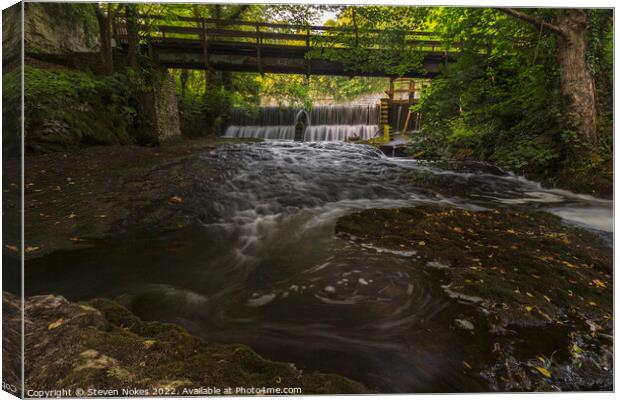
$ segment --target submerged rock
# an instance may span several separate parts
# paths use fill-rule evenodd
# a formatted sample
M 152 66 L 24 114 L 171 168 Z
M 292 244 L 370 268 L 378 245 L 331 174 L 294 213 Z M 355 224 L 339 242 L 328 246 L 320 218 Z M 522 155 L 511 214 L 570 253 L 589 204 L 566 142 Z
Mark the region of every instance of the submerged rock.
M 234 344 L 222 345 L 207 343 L 174 324 L 142 321 L 125 308 L 112 300 L 96 299 L 86 303 L 71 303 L 61 296 L 46 295 L 29 297 L 25 300 L 26 327 L 26 389 L 52 390 L 86 388 L 110 392 L 127 388 L 142 389 L 167 388 L 166 394 L 190 395 L 192 390 L 208 387 L 225 388 L 301 388 L 303 394 L 319 393 L 363 393 L 368 391 L 360 384 L 335 374 L 305 373 L 291 364 L 266 360 L 246 346 Z M 4 291 L 3 296 L 4 312 L 19 311 L 19 299 Z M 9 347 L 18 348 L 19 343 L 8 343 Z M 19 316 L 4 315 L 5 319 Z
M 472 368 L 496 390 L 599 390 L 612 388 L 613 301 L 612 252 L 594 233 L 564 225 L 559 217 L 547 213 L 495 210 L 474 212 L 461 209 L 423 206 L 415 208 L 371 209 L 341 217 L 336 223 L 336 232 L 349 239 L 353 237 L 364 246 L 370 245 L 406 251 L 416 251 L 420 257 L 411 262 L 421 268 L 436 267 L 434 273 L 445 277 L 435 284 L 461 307 L 470 307 L 470 314 L 456 320 L 456 325 L 466 331 L 473 329 L 476 320 L 475 348 L 488 348 L 490 358 L 478 357 L 479 364 Z M 483 337 L 479 332 L 481 328 L 487 331 Z M 485 321 L 485 327 L 479 327 L 480 321 Z
M 456 319 L 455 322 L 458 327 L 462 329 L 470 331 L 474 330 L 474 324 L 467 320 L 463 319 Z

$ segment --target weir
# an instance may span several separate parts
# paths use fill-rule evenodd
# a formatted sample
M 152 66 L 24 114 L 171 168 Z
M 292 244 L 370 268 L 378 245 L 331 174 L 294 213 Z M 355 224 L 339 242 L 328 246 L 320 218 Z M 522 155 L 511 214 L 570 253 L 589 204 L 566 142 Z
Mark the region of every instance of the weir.
M 324 106 L 316 106 L 310 111 L 306 113 L 301 108 L 287 107 L 260 107 L 257 113 L 253 113 L 240 109 L 232 109 L 228 125 L 223 137 L 240 138 L 253 138 L 295 140 L 296 127 L 303 130 L 303 141 L 328 141 L 367 140 L 379 135 L 380 109 L 378 105 L 326 105 Z

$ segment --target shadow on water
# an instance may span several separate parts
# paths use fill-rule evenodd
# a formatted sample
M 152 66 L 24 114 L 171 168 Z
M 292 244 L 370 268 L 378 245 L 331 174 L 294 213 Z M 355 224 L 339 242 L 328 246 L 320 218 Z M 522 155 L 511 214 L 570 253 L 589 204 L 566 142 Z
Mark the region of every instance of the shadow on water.
M 538 184 L 507 174 L 479 169 L 455 171 L 420 162 L 388 159 L 372 147 L 335 143 L 301 143 L 279 142 L 222 147 L 210 153 L 199 155 L 206 167 L 226 165 L 227 183 L 210 187 L 198 185 L 186 200 L 208 218 L 182 229 L 164 233 L 137 234 L 90 242 L 91 247 L 70 251 L 61 251 L 26 262 L 26 294 L 59 293 L 73 300 L 120 296 L 120 300 L 143 319 L 173 322 L 210 341 L 245 343 L 269 358 L 293 362 L 304 369 L 338 373 L 359 380 L 380 392 L 431 392 L 484 391 L 490 389 L 482 379 L 468 372 L 464 365 L 484 365 L 490 345 L 483 319 L 473 321 L 477 334 L 455 327 L 454 321 L 468 312 L 469 307 L 448 298 L 440 288 L 445 283 L 442 271 L 429 267 L 413 253 L 364 248 L 333 236 L 336 218 L 353 211 L 373 207 L 399 207 L 426 204 L 441 204 L 477 210 L 489 207 L 534 208 L 552 211 L 570 222 L 603 232 L 604 237 L 611 238 L 611 202 L 561 191 L 543 189 Z

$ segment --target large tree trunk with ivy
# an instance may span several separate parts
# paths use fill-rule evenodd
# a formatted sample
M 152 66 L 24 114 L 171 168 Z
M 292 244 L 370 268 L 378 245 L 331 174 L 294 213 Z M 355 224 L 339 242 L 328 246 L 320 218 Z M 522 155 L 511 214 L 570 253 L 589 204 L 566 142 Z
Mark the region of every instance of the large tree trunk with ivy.
M 560 68 L 562 93 L 564 98 L 564 109 L 567 117 L 578 125 L 580 135 L 591 143 L 597 143 L 598 113 L 596 99 L 595 82 L 587 63 L 586 57 L 588 46 L 588 20 L 587 15 L 582 9 L 570 9 L 560 10 L 557 19 L 557 24 L 552 24 L 532 15 L 511 8 L 501 8 L 500 11 L 517 18 L 556 35 L 558 39 L 559 49 L 558 53 Z
M 578 123 L 580 132 L 583 136 L 587 137 L 591 143 L 595 143 L 597 139 L 598 116 L 596 102 L 595 82 L 586 60 L 586 55 L 588 46 L 587 39 L 587 16 L 583 10 L 572 9 L 561 12 L 558 21 L 558 26 L 565 34 L 559 36 L 559 58 L 561 74 L 561 84 L 567 116 Z

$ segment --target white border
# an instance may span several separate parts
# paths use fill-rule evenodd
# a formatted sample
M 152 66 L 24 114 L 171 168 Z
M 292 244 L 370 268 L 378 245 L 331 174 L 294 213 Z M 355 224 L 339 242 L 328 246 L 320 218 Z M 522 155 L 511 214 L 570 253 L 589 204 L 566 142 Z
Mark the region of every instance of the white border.
M 569 0 L 554 0 L 536 1 L 530 0 L 504 1 L 440 0 L 408 1 L 404 0 L 389 0 L 385 2 L 369 0 L 345 1 L 341 0 L 323 1 L 297 0 L 283 1 L 265 0 L 261 1 L 253 0 L 247 0 L 240 3 L 255 4 L 292 3 L 301 4 L 336 4 L 345 5 L 353 3 L 357 5 L 370 4 L 414 6 L 419 5 L 486 7 L 484 6 L 524 7 L 601 8 L 614 8 L 614 1 L 593 0 L 589 1 Z M 545 397 L 567 399 L 582 399 L 586 397 L 590 399 L 610 399 L 615 397 L 615 393 L 572 393 L 542 394 L 535 393 L 517 394 L 464 394 L 442 395 L 377 395 L 372 397 L 383 399 L 398 397 L 421 399 L 450 399 L 460 396 L 468 397 L 479 396 L 485 399 L 493 399 L 509 400 L 526 398 L 533 399 Z M 617 121 L 618 112 L 615 107 L 618 90 L 617 80 L 614 78 L 614 121 Z M 614 198 L 616 198 L 616 190 L 620 181 L 614 157 Z M 615 39 L 614 48 L 614 76 L 618 76 L 619 67 L 615 62 L 619 42 Z M 0 5 L 3 10 L 17 2 L 9 0 L 0 0 Z M 7 400 L 16 398 L 5 392 L 0 390 L 0 400 Z M 197 3 L 225 3 L 225 1 L 205 0 L 193 2 Z M 169 0 L 166 2 L 177 3 L 192 3 L 192 1 L 174 0 Z M 303 396 L 304 399 L 314 399 L 325 398 L 325 396 Z M 614 373 L 614 387 L 618 388 L 618 374 Z M 614 140 L 614 154 L 618 154 L 618 141 Z M 614 269 L 617 263 L 617 250 L 614 246 Z M 24 212 L 22 203 L 22 244 L 24 243 L 23 230 L 23 224 Z M 359 396 L 338 396 L 339 398 L 352 399 L 359 398 Z M 614 218 L 614 231 L 618 232 L 619 224 Z M 614 139 L 617 139 L 617 126 L 614 122 Z M 618 286 L 614 284 L 614 299 L 617 300 L 616 291 Z M 618 366 L 616 353 L 614 355 L 614 366 Z M 613 329 L 618 333 L 618 325 L 616 321 Z M 143 2 L 145 1 L 126 0 L 122 2 Z M 22 199 L 23 197 L 24 183 L 22 174 Z M 85 0 L 74 0 L 74 2 L 89 2 Z M 23 270 L 23 244 L 22 247 L 22 268 Z M 23 59 L 23 37 L 22 39 L 22 61 Z M 22 291 L 24 286 L 22 270 Z M 22 106 L 22 125 L 24 111 Z M 22 134 L 22 153 L 23 151 L 23 138 Z M 614 19 L 617 17 L 614 9 Z M 22 157 L 22 172 L 24 167 Z M 23 33 L 23 19 L 21 23 Z

